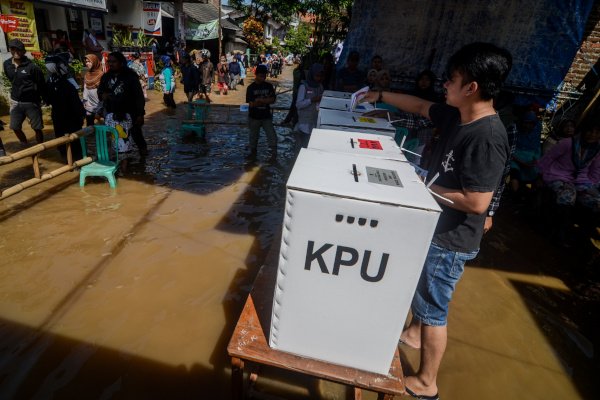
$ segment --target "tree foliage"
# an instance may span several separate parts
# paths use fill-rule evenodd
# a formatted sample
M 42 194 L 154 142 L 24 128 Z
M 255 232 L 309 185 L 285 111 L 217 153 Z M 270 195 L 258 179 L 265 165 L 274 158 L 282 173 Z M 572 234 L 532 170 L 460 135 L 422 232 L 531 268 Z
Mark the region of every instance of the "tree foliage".
M 249 45 L 252 51 L 256 52 L 257 51 L 264 46 L 264 28 L 262 23 L 254 17 L 250 16 L 244 21 L 243 26 L 243 33 L 244 39 Z
M 285 43 L 287 48 L 291 53 L 305 55 L 308 51 L 309 42 L 312 31 L 312 29 L 310 25 L 306 23 L 301 23 L 295 28 L 293 28 L 288 31 L 285 39 Z
M 350 21 L 353 0 L 252 0 L 248 3 L 243 0 L 229 0 L 229 5 L 244 12 L 258 20 L 265 22 L 270 18 L 285 24 L 290 22 L 295 15 L 314 15 L 314 43 L 315 49 L 323 49 L 328 48 L 338 40 L 343 40 L 347 33 Z

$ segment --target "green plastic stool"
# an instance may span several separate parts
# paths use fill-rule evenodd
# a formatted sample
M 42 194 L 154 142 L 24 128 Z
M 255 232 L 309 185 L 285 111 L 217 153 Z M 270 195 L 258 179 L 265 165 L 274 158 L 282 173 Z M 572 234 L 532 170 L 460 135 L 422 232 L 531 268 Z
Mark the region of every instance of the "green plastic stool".
M 208 111 L 209 105 L 204 99 L 200 99 L 192 102 L 187 102 L 186 119 L 182 123 L 181 128 L 181 132 L 184 133 L 187 131 L 192 131 L 199 135 L 200 137 L 204 137 L 206 135 L 206 131 L 205 122 L 208 115 Z
M 103 176 L 107 178 L 111 188 L 116 188 L 116 179 L 115 174 L 119 164 L 118 155 L 118 132 L 114 128 L 102 125 L 94 125 L 95 132 L 97 160 L 82 167 L 80 171 L 80 187 L 85 186 L 85 180 L 87 176 Z M 111 135 L 114 143 L 114 160 L 110 160 L 110 142 L 107 135 Z M 87 157 L 86 141 L 84 136 L 80 138 L 83 157 Z

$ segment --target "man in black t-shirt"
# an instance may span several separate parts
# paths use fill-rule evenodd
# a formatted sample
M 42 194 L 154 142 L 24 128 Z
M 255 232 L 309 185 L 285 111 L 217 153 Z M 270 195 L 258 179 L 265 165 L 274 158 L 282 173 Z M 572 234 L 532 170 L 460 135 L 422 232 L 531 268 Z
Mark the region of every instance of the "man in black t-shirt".
M 248 86 L 246 96 L 246 101 L 249 105 L 249 142 L 250 152 L 246 159 L 252 162 L 256 161 L 258 140 L 261 126 L 267 135 L 267 139 L 270 150 L 270 162 L 275 162 L 277 154 L 277 139 L 272 120 L 270 105 L 274 103 L 276 99 L 275 92 L 273 85 L 265 81 L 268 71 L 267 67 L 263 65 L 259 65 L 256 69 L 254 82 Z
M 41 101 L 46 95 L 46 84 L 43 72 L 35 63 L 25 56 L 26 51 L 24 43 L 16 38 L 9 41 L 8 46 L 12 57 L 6 60 L 3 65 L 5 75 L 12 84 L 10 96 L 10 126 L 21 143 L 22 147 L 27 146 L 28 141 L 26 136 L 22 129 L 23 121 L 27 118 L 32 128 L 35 132 L 37 144 L 44 142 L 43 131 L 43 122 L 41 106 Z M 0 138 L 0 155 L 4 155 L 4 148 Z
M 427 182 L 435 181 L 430 188 L 436 196 L 442 210 L 411 306 L 413 317 L 409 327 L 402 333 L 401 342 L 421 350 L 421 363 L 416 375 L 405 378 L 406 391 L 412 396 L 424 399 L 438 399 L 437 375 L 447 342 L 447 319 L 448 305 L 456 284 L 463 272 L 464 263 L 477 255 L 483 231 L 486 213 L 494 192 L 500 181 L 509 152 L 509 146 L 505 128 L 493 107 L 493 99 L 498 93 L 511 68 L 512 58 L 508 51 L 486 43 L 473 43 L 462 48 L 450 58 L 447 69 L 448 79 L 444 86 L 446 93 L 446 104 L 436 104 L 413 96 L 383 92 L 369 92 L 362 101 L 382 101 L 395 106 L 404 111 L 421 115 L 430 119 L 440 131 L 440 139 L 433 151 L 429 165 Z

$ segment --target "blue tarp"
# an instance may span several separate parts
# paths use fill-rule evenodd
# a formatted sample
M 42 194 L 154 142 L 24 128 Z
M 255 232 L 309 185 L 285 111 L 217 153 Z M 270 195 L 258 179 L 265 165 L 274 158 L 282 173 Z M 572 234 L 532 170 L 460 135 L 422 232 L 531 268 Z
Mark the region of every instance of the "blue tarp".
M 430 68 L 440 77 L 444 70 L 446 61 L 460 47 L 474 41 L 492 42 L 511 51 L 515 62 L 507 83 L 512 86 L 536 89 L 547 93 L 554 92 L 563 80 L 583 39 L 585 25 L 593 6 L 594 0 L 509 0 L 505 1 L 483 0 L 355 0 L 351 25 L 340 62 L 345 62 L 348 51 L 357 50 L 361 55 L 361 67 L 366 69 L 372 56 L 378 54 L 383 57 L 385 66 L 394 74 L 414 77 L 422 70 Z M 597 60 L 589 60 L 592 66 Z

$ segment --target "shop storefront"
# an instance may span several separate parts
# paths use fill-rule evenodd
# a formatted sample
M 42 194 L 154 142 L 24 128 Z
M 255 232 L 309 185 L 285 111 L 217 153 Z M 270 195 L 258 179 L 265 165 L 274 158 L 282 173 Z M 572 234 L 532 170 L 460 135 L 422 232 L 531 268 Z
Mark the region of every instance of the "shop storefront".
M 63 32 L 76 58 L 81 58 L 83 54 L 83 39 L 84 29 L 88 29 L 93 32 L 98 40 L 102 41 L 106 40 L 107 0 L 38 0 L 34 2 L 35 18 L 41 51 L 50 52 L 57 46 L 57 41 L 61 40 Z

